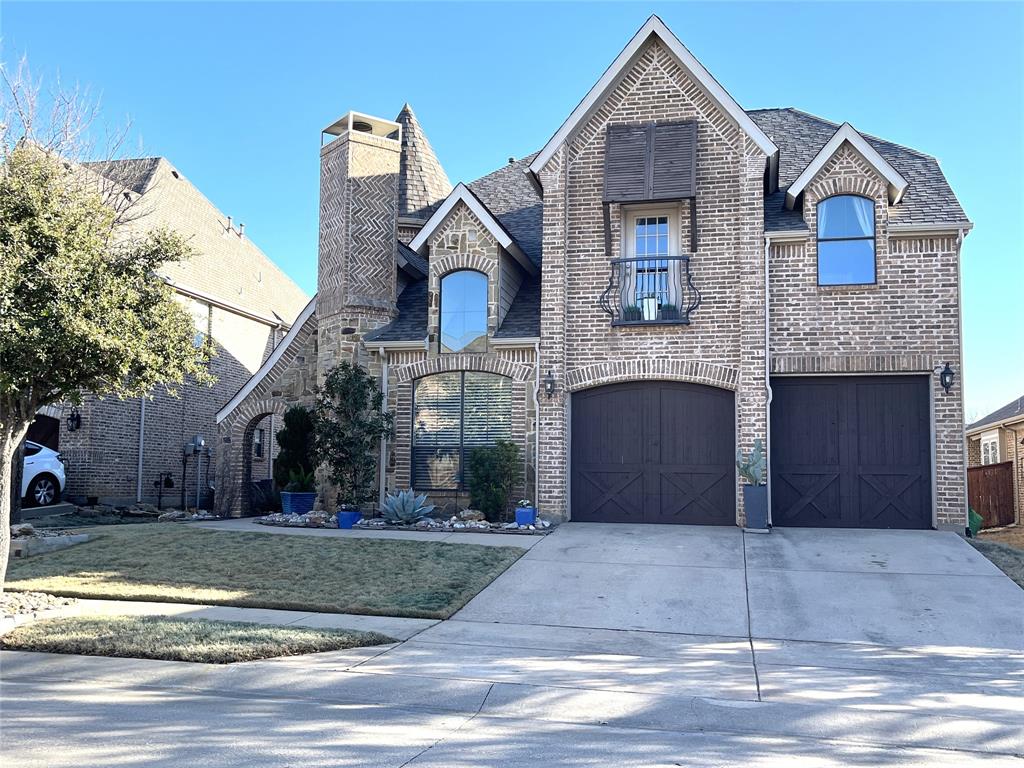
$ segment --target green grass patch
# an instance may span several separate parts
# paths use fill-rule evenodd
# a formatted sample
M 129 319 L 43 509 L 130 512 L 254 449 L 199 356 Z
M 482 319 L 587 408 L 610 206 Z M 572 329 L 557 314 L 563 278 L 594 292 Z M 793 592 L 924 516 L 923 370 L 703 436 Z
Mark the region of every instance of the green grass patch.
M 211 663 L 227 663 L 338 650 L 396 642 L 391 638 L 380 634 L 337 629 L 318 629 L 203 620 L 154 617 L 107 616 L 58 618 L 34 622 L 14 629 L 0 639 L 3 648 L 13 650 Z
M 1024 589 L 1024 550 L 998 542 L 973 539 L 970 543 L 1010 578 Z
M 131 526 L 114 526 L 91 530 L 92 539 L 75 547 L 10 563 L 6 588 L 75 597 L 173 602 L 442 619 L 452 615 L 524 553 L 521 548 L 372 539 L 350 539 L 205 530 L 181 524 L 166 523 Z

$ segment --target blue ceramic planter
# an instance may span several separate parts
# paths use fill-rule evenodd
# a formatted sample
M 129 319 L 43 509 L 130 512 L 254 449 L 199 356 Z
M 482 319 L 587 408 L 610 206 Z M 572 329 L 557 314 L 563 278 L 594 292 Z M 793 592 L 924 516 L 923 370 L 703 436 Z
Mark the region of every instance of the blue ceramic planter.
M 305 514 L 313 510 L 317 495 L 315 492 L 281 492 L 282 512 L 285 514 Z
M 362 515 L 360 511 L 339 510 L 337 514 L 337 521 L 339 529 L 352 529 L 355 523 L 361 519 Z
M 535 525 L 536 521 L 536 508 L 532 507 L 517 507 L 515 513 L 515 521 L 519 526 L 524 527 L 531 525 Z

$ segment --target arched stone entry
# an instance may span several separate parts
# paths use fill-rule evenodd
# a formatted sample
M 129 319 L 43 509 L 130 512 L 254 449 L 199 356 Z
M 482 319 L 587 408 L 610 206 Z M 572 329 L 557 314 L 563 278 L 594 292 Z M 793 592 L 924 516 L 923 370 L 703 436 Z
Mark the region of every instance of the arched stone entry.
M 273 416 L 273 429 L 269 428 L 269 421 L 264 424 L 266 443 L 263 450 L 272 453 L 275 440 L 273 433 L 282 424 L 287 405 L 275 398 L 249 403 L 245 403 L 233 413 L 230 423 L 221 427 L 223 444 L 218 467 L 218 512 L 222 515 L 234 517 L 253 515 L 253 445 L 255 431 L 268 416 Z

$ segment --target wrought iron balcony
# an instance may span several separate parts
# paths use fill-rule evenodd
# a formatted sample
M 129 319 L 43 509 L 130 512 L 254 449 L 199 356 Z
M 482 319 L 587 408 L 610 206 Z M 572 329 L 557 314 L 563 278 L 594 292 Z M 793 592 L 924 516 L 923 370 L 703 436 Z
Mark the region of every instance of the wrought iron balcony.
M 602 294 L 600 301 L 601 308 L 611 316 L 613 326 L 662 324 L 689 324 L 691 315 L 700 304 L 701 294 L 692 282 L 688 256 L 654 257 L 612 259 L 609 285 Z

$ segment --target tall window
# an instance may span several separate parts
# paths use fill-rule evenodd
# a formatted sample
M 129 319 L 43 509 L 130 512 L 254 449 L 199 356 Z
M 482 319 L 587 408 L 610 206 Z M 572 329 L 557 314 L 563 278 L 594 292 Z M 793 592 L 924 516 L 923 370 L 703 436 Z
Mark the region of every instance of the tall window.
M 440 352 L 483 351 L 486 347 L 488 287 L 487 275 L 467 269 L 447 274 L 441 281 L 440 312 Z
M 264 428 L 256 428 L 253 433 L 253 456 L 256 458 L 262 458 L 264 455 Z
M 412 457 L 412 486 L 418 490 L 456 490 L 464 488 L 468 482 L 465 469 L 468 455 L 476 447 L 493 445 L 496 440 L 511 440 L 511 378 L 489 373 L 455 371 L 419 378 L 414 384 Z
M 875 247 L 875 218 L 873 201 L 863 197 L 851 195 L 838 195 L 826 199 L 817 204 L 817 231 L 818 285 L 870 284 L 876 282 Z

